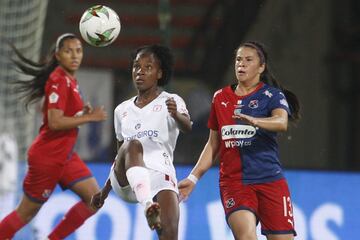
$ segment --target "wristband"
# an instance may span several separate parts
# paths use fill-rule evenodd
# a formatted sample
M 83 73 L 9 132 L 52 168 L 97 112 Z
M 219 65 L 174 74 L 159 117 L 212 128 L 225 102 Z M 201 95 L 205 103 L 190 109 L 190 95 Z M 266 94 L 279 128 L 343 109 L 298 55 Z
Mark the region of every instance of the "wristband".
M 188 179 L 195 184 L 198 182 L 198 178 L 194 175 L 193 174 L 189 174 L 187 178 Z

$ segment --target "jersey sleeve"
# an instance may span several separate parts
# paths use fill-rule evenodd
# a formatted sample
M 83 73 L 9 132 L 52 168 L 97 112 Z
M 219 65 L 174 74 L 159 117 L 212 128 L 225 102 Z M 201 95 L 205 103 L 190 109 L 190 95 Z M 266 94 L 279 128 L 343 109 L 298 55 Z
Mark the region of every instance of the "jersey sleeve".
M 281 108 L 285 110 L 286 110 L 289 115 L 291 114 L 288 103 L 285 96 L 282 91 L 277 90 L 279 91 L 274 91 L 273 95 L 269 103 L 269 107 L 270 111 L 275 110 L 273 109 Z
M 118 106 L 114 111 L 114 123 L 115 135 L 118 141 L 120 142 L 124 140 L 124 139 L 121 133 L 121 108 Z
M 207 125 L 209 126 L 207 127 L 213 130 L 218 130 L 218 125 L 219 127 L 216 114 L 215 104 L 216 98 L 217 93 L 215 93 L 211 104 L 210 112 Z
M 181 113 L 181 114 L 185 114 L 189 116 L 189 113 L 187 108 L 186 105 L 185 101 L 179 96 L 176 94 L 173 95 L 173 96 L 177 106 L 177 111 Z
M 67 83 L 68 82 L 63 79 L 62 80 L 54 79 L 50 78 L 48 81 L 45 93 L 46 99 L 47 97 L 47 102 L 48 104 L 47 109 L 57 109 L 61 110 L 65 112 L 67 103 L 67 98 L 69 86 L 68 88 Z

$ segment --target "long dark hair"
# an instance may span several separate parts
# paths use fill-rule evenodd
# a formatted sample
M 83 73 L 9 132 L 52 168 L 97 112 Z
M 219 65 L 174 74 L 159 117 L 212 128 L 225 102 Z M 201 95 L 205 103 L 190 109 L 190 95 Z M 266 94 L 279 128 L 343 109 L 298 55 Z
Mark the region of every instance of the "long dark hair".
M 131 56 L 131 69 L 129 70 L 132 70 L 134 61 L 136 57 L 139 52 L 143 52 L 152 53 L 157 60 L 159 61 L 160 67 L 162 71 L 162 78 L 158 80 L 158 84 L 159 86 L 163 86 L 167 84 L 170 80 L 173 72 L 173 67 L 174 61 L 172 53 L 171 55 L 171 51 L 168 47 L 154 44 L 155 45 L 147 45 L 140 47 L 134 51 Z
M 24 56 L 14 45 L 10 45 L 14 52 L 17 59 L 12 59 L 13 62 L 20 71 L 20 72 L 24 74 L 33 77 L 29 80 L 19 80 L 14 81 L 15 87 L 15 91 L 20 93 L 20 99 L 24 100 L 26 109 L 28 109 L 29 105 L 38 101 L 44 96 L 45 92 L 45 85 L 51 73 L 59 64 L 54 54 L 63 46 L 65 40 L 77 38 L 74 34 L 70 33 L 66 33 L 58 37 L 56 43 L 51 47 L 49 52 L 43 62 L 36 62 L 29 59 Z
M 255 49 L 260 59 L 260 64 L 265 64 L 265 68 L 260 77 L 260 81 L 261 81 L 269 85 L 277 88 L 281 90 L 284 94 L 289 104 L 289 107 L 291 112 L 290 119 L 296 121 L 300 119 L 301 118 L 300 109 L 300 103 L 298 98 L 293 92 L 286 88 L 282 85 L 280 83 L 275 77 L 271 71 L 268 62 L 268 55 L 263 44 L 260 43 L 255 41 L 249 41 L 244 43 L 243 43 L 237 48 L 236 52 L 241 47 L 249 47 Z

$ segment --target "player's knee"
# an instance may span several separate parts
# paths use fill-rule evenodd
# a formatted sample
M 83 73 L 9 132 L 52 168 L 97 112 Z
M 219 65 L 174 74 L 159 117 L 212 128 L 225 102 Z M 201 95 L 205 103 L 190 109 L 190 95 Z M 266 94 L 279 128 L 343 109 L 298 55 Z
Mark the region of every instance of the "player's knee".
M 127 148 L 128 152 L 142 152 L 143 150 L 143 149 L 142 145 L 140 141 L 136 139 L 132 139 L 134 140 L 130 140 L 127 144 Z

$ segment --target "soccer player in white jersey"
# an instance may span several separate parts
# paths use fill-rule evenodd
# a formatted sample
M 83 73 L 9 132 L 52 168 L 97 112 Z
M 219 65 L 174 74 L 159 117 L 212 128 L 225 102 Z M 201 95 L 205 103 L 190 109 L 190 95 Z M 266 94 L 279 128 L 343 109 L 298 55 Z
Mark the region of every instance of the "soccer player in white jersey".
M 151 229 L 156 229 L 160 239 L 178 239 L 179 205 L 176 173 L 173 164 L 173 155 L 179 131 L 188 132 L 192 129 L 190 118 L 184 101 L 180 96 L 163 91 L 161 87 L 168 83 L 172 73 L 173 59 L 168 47 L 156 45 L 151 45 L 137 48 L 132 61 L 132 78 L 137 91 L 137 95 L 119 104 L 114 111 L 114 125 L 119 148 L 117 156 L 110 172 L 109 178 L 101 191 L 93 196 L 92 204 L 100 209 L 112 188 L 123 200 L 130 202 L 138 202 L 144 206 L 146 218 Z

